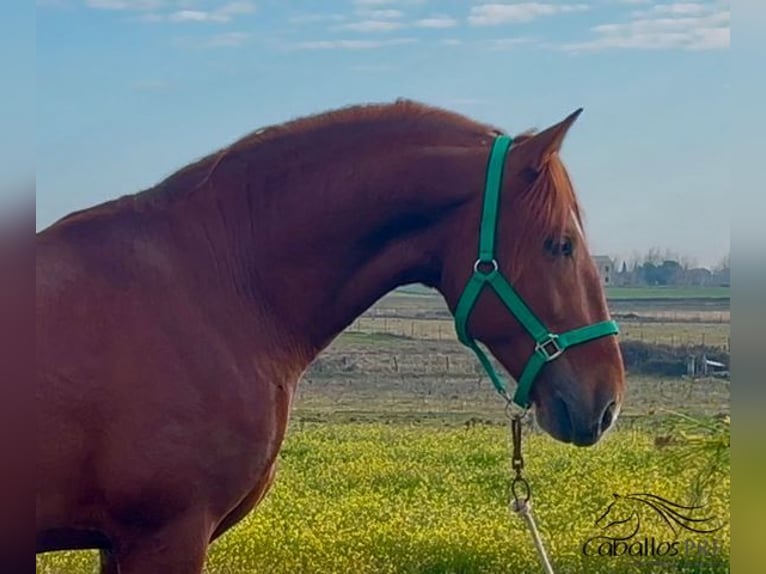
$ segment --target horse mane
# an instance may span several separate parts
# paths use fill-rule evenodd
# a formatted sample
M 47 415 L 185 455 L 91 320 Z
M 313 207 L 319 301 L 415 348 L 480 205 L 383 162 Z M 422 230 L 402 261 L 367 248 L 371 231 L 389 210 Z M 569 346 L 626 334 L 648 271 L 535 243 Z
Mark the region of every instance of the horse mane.
M 235 149 L 266 142 L 279 136 L 299 132 L 307 132 L 341 124 L 402 122 L 411 128 L 430 129 L 434 128 L 443 129 L 447 126 L 461 130 L 467 134 L 476 135 L 499 130 L 494 127 L 479 123 L 455 112 L 409 99 L 399 99 L 392 103 L 379 103 L 348 106 L 318 114 L 301 117 L 281 124 L 258 129 L 243 137 L 230 148 Z
M 505 133 L 501 128 L 481 123 L 455 112 L 408 99 L 399 99 L 392 103 L 365 104 L 349 106 L 256 129 L 230 144 L 179 169 L 150 188 L 69 214 L 58 221 L 82 219 L 113 212 L 123 207 L 139 210 L 148 206 L 156 206 L 191 195 L 208 184 L 226 158 L 295 135 L 309 135 L 325 128 L 347 125 L 389 125 L 395 123 L 410 132 L 447 132 L 464 137 L 465 145 L 475 145 L 477 138 L 484 136 L 492 137 Z M 579 221 L 581 211 L 565 169 L 554 153 L 529 188 L 513 201 L 523 207 L 524 225 L 530 232 L 524 242 L 537 241 L 549 236 L 561 236 L 569 223 L 573 212 Z M 514 136 L 514 146 L 534 136 L 536 131 L 531 129 Z M 522 259 L 529 250 L 523 249 L 518 254 Z
M 494 126 L 479 123 L 455 112 L 409 99 L 400 98 L 393 103 L 378 103 L 347 106 L 317 114 L 300 117 L 278 124 L 258 128 L 227 146 L 200 159 L 182 168 L 164 180 L 156 187 L 167 188 L 178 179 L 189 173 L 203 171 L 203 177 L 186 193 L 195 191 L 208 183 L 223 160 L 228 156 L 237 152 L 245 152 L 258 146 L 270 143 L 292 135 L 300 134 L 305 135 L 330 127 L 338 127 L 344 125 L 399 123 L 411 129 L 427 130 L 432 129 L 444 130 L 450 128 L 468 136 L 504 133 Z

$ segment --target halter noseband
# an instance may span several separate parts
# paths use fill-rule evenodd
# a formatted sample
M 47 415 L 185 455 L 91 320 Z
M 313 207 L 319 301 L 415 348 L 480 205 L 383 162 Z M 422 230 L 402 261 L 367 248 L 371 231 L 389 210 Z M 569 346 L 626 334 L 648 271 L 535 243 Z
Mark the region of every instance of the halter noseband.
M 500 194 L 506 155 L 513 140 L 508 135 L 498 135 L 493 143 L 488 162 L 484 193 L 484 202 L 480 226 L 479 255 L 474 265 L 473 273 L 468 281 L 458 302 L 454 317 L 459 341 L 474 351 L 498 392 L 512 402 L 525 409 L 531 405 L 530 394 L 532 384 L 544 365 L 560 356 L 567 348 L 606 336 L 619 334 L 619 329 L 615 321 L 610 320 L 588 325 L 558 334 L 552 332 L 538 319 L 499 269 L 495 254 L 495 240 Z M 491 287 L 503 303 L 535 341 L 534 351 L 528 360 L 520 378 L 513 399 L 509 397 L 506 386 L 495 371 L 488 357 L 469 333 L 467 327 L 470 314 L 482 290 L 487 284 Z

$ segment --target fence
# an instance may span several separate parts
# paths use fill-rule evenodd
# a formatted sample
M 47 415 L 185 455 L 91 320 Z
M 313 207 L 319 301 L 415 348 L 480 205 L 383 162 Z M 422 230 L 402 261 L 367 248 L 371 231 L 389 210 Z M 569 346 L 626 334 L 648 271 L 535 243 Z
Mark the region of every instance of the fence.
M 612 316 L 616 319 L 625 319 L 643 321 L 647 322 L 652 321 L 680 323 L 729 323 L 731 319 L 731 315 L 729 310 L 723 311 L 714 311 L 708 310 L 704 311 L 678 310 L 667 310 L 647 309 L 649 310 L 633 311 L 627 312 L 613 311 Z
M 470 352 L 458 349 L 457 352 L 441 353 L 419 352 L 398 352 L 394 350 L 372 353 L 361 351 L 338 351 L 320 356 L 311 364 L 310 373 L 316 375 L 327 374 L 333 376 L 346 374 L 351 375 L 362 373 L 366 374 L 401 375 L 432 375 L 465 376 L 482 375 L 484 371 L 480 364 Z
M 317 358 L 310 368 L 310 376 L 347 377 L 371 376 L 387 379 L 403 377 L 410 381 L 417 380 L 427 383 L 429 379 L 453 379 L 464 378 L 475 379 L 478 384 L 485 375 L 482 366 L 468 349 L 457 345 L 436 353 L 433 349 L 399 349 L 389 346 L 382 346 L 376 350 L 345 348 L 334 350 Z M 620 345 L 625 366 L 630 373 L 656 376 L 680 377 L 687 373 L 690 357 L 702 357 L 727 366 L 731 360 L 728 352 L 707 347 L 691 347 L 687 348 L 658 345 L 636 341 L 622 341 Z M 503 370 L 495 359 L 491 358 L 497 369 Z
M 698 346 L 718 348 L 728 351 L 730 347 L 730 329 L 728 323 L 682 323 L 651 321 L 647 322 L 637 321 L 618 321 L 621 329 L 621 339 L 626 340 L 634 340 L 658 345 L 662 344 L 677 347 L 689 347 Z M 416 318 L 390 315 L 382 316 L 366 315 L 357 319 L 346 331 L 351 333 L 386 334 L 425 340 L 450 341 L 457 340 L 452 320 L 436 318 Z

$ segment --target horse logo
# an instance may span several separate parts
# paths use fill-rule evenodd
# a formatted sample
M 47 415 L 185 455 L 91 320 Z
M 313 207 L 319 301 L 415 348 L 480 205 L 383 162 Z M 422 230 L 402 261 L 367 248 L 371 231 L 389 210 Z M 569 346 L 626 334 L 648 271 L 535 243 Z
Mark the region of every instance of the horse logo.
M 719 530 L 725 525 L 721 524 L 710 526 L 715 523 L 715 516 L 692 516 L 698 511 L 704 508 L 704 505 L 695 505 L 685 506 L 651 493 L 636 493 L 625 495 L 613 493 L 614 499 L 609 503 L 604 511 L 595 521 L 594 525 L 600 527 L 605 534 L 601 536 L 617 540 L 626 540 L 638 534 L 641 526 L 641 518 L 647 514 L 659 517 L 664 524 L 672 531 L 674 540 L 678 538 L 679 533 L 683 530 L 691 532 L 709 534 Z M 627 510 L 627 514 L 620 513 Z
M 686 555 L 700 556 L 720 553 L 719 541 L 715 539 L 703 541 L 688 539 L 681 542 L 678 538 L 683 531 L 696 534 L 711 534 L 723 528 L 724 524 L 718 523 L 714 516 L 702 512 L 704 505 L 683 505 L 651 493 L 635 493 L 624 495 L 613 493 L 613 499 L 593 524 L 600 529 L 601 533 L 586 540 L 582 547 L 582 551 L 585 556 L 604 556 L 667 560 Z M 652 523 L 650 519 L 663 525 L 672 532 L 672 537 L 638 536 L 643 524 Z

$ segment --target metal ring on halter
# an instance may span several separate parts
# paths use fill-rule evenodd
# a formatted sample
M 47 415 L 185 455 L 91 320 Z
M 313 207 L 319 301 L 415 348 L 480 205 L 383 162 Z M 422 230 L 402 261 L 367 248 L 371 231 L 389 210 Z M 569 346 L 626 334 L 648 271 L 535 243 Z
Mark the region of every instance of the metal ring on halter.
M 479 258 L 474 264 L 473 268 L 475 273 L 481 273 L 486 275 L 487 274 L 498 271 L 499 268 L 497 260 L 493 258 L 491 261 L 484 261 Z M 493 268 L 492 270 L 488 272 L 480 271 L 478 266 L 482 264 L 491 264 Z
M 511 488 L 512 494 L 514 499 L 517 503 L 520 501 L 524 502 L 528 502 L 531 497 L 531 490 L 529 485 L 525 478 L 517 477 L 512 481 Z M 523 495 L 519 496 L 520 493 L 517 490 L 518 485 L 522 485 Z
M 530 406 L 522 407 L 513 401 L 511 396 L 505 394 L 506 402 L 505 411 L 506 415 L 509 419 L 519 417 L 517 418 L 522 419 L 526 416 L 530 409 Z

